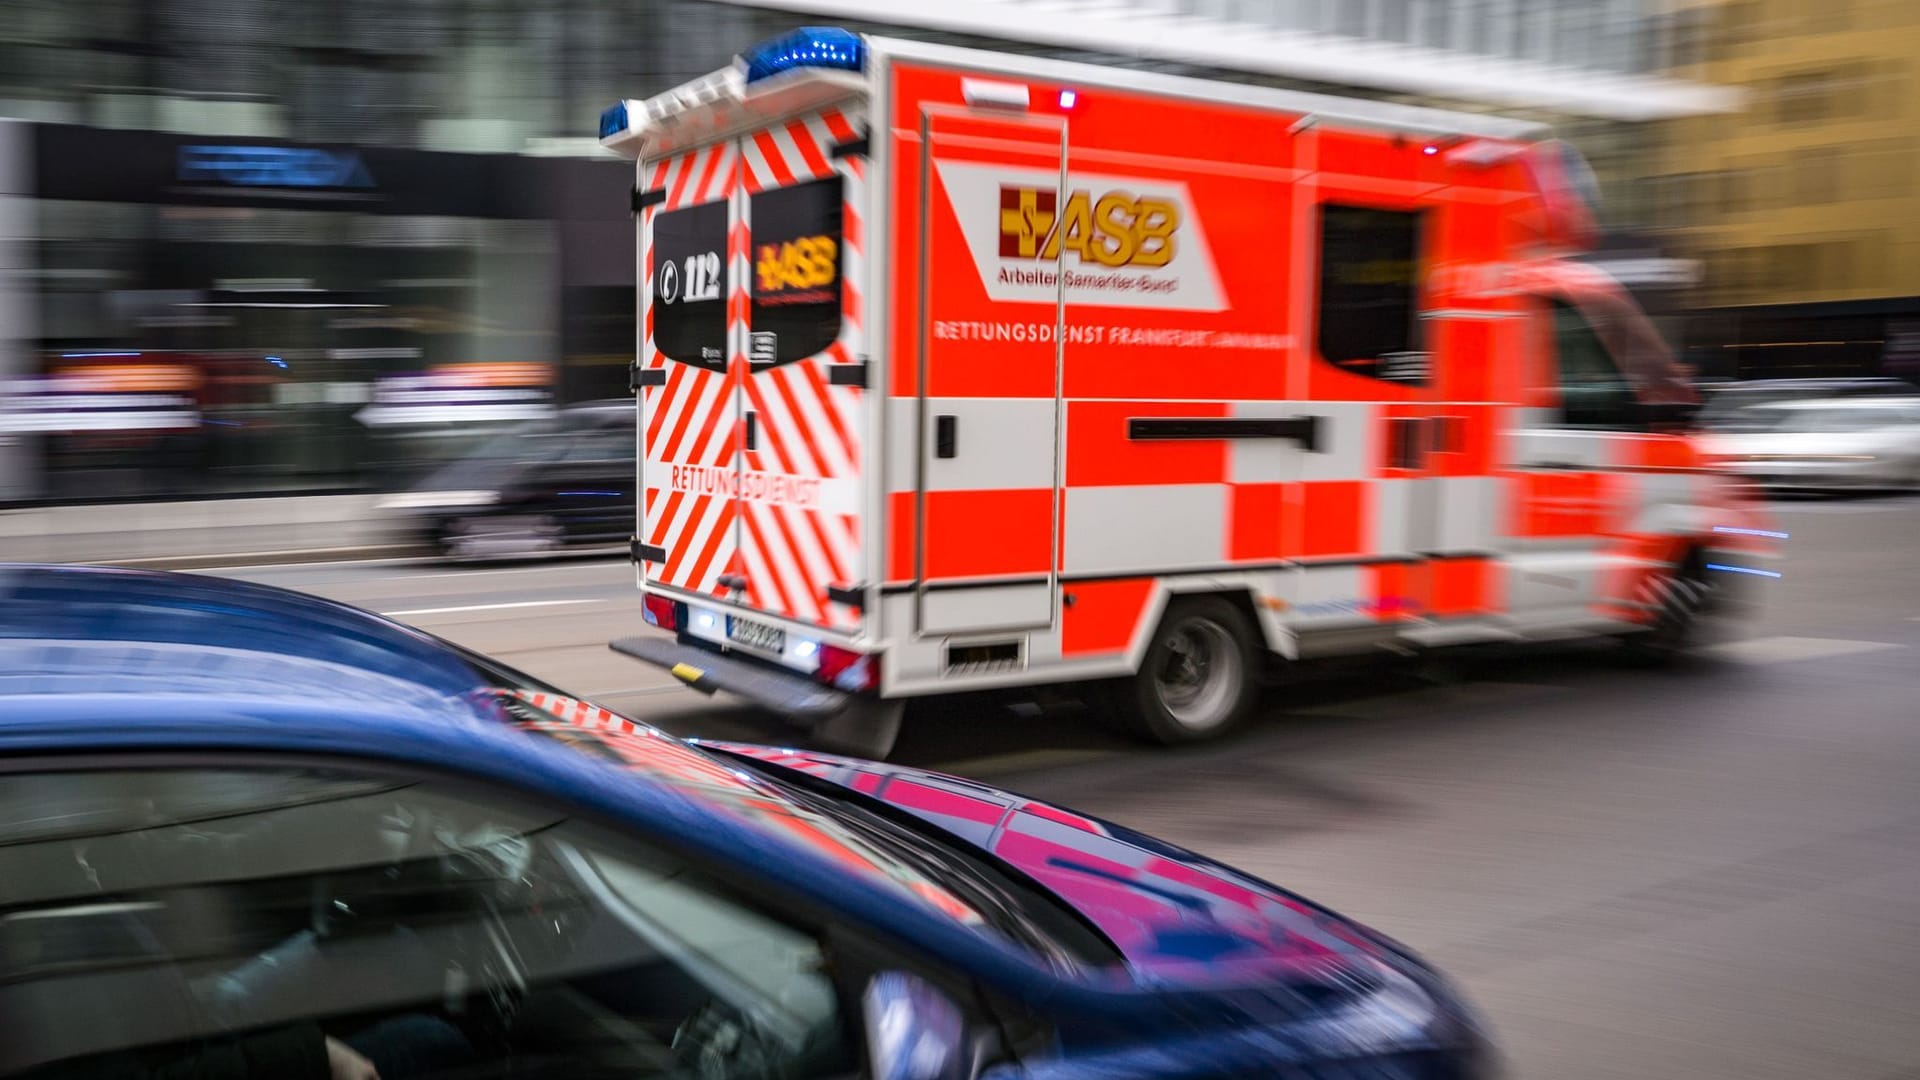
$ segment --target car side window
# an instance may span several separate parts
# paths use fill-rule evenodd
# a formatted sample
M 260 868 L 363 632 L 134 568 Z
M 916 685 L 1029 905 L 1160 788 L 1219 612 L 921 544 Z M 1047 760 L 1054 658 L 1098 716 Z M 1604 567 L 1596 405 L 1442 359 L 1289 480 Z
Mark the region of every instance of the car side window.
M 1554 345 L 1561 403 L 1559 427 L 1604 430 L 1644 430 L 1647 424 L 1635 390 L 1615 361 L 1602 338 L 1580 310 L 1561 300 L 1552 300 L 1551 305 Z
M 328 1059 L 369 1062 L 381 1077 L 803 1077 L 853 1074 L 860 1064 L 820 936 L 686 861 L 561 814 L 437 784 L 294 769 L 187 768 L 0 776 L 0 1009 L 8 1036 L 0 1042 L 0 1075 L 229 1078 L 329 1076 Z

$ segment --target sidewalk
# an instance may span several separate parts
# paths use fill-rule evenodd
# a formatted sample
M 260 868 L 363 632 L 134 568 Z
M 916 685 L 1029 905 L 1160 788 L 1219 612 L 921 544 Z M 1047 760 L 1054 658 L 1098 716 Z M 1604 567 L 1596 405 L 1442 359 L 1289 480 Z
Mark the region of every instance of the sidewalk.
M 83 563 L 182 568 L 377 557 L 412 553 L 412 549 L 397 543 L 374 508 L 378 495 L 357 494 L 48 507 L 0 511 L 0 561 Z

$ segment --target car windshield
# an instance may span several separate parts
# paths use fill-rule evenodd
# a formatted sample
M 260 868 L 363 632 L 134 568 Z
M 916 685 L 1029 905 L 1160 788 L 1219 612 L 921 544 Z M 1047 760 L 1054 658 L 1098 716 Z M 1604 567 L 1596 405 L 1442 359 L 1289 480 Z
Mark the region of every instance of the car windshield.
M 638 772 L 646 778 L 751 827 L 811 849 L 867 880 L 898 890 L 963 925 L 980 928 L 992 924 L 986 913 L 880 838 L 862 830 L 754 774 L 648 729 L 571 699 L 522 691 L 512 694 L 518 705 L 512 709 L 519 728 Z
M 1060 968 L 1117 963 L 1120 956 L 1110 942 L 1041 888 L 953 843 L 930 840 L 927 829 L 913 829 L 848 802 L 768 775 L 753 764 L 684 743 L 662 732 L 576 698 L 450 642 L 442 643 L 471 666 L 511 722 L 522 730 L 631 770 L 757 830 L 812 848 L 863 879 L 899 891 L 961 925 L 1005 937 Z

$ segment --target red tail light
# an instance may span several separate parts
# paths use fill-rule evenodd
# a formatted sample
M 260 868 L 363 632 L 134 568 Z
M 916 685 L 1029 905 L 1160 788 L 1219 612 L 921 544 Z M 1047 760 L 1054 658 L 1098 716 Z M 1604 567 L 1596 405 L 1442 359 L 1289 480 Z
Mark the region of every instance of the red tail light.
M 878 686 L 878 665 L 873 657 L 828 644 L 821 644 L 819 651 L 818 679 L 840 689 L 855 692 L 870 691 Z
M 665 630 L 678 630 L 679 624 L 678 609 L 682 606 L 669 598 L 653 595 L 648 595 L 643 598 L 643 616 L 648 623 Z

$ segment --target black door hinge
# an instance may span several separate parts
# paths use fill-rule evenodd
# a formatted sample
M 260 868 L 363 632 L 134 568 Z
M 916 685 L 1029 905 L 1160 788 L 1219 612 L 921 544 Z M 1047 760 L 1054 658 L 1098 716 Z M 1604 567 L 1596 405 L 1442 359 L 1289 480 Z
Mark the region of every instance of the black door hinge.
M 632 393 L 643 387 L 656 387 L 665 385 L 667 373 L 664 368 L 643 368 L 637 362 L 629 366 L 628 390 Z
M 853 156 L 864 156 L 870 153 L 870 139 L 864 135 L 850 140 L 834 144 L 830 149 L 830 157 L 835 159 Z
M 868 385 L 866 361 L 862 360 L 853 363 L 831 364 L 827 366 L 828 381 L 830 385 L 864 388 Z

